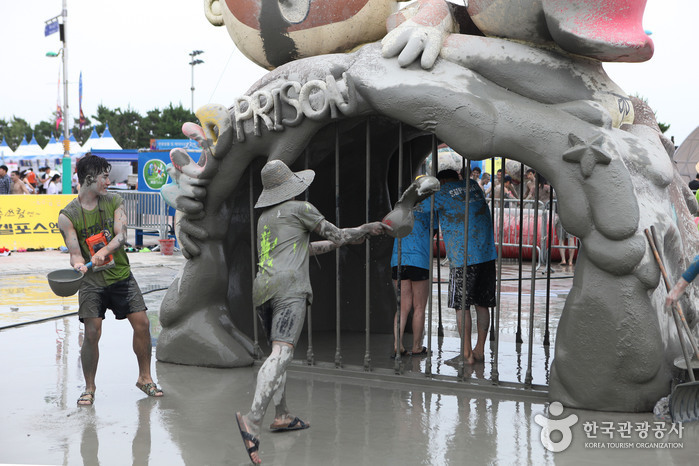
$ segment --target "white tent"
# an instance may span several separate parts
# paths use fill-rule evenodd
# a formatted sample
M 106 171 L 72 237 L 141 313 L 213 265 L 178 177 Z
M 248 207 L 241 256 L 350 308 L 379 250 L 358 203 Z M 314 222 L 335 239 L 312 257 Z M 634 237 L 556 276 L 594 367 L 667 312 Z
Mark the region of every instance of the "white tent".
M 49 158 L 62 157 L 64 152 L 63 145 L 55 139 L 54 135 L 52 134 L 48 144 L 44 147 L 44 151 L 45 155 Z
M 19 146 L 15 149 L 14 154 L 15 158 L 21 159 L 27 156 L 32 156 L 37 154 L 36 150 L 29 147 L 29 142 L 23 138 Z
M 7 162 L 5 161 L 11 159 L 13 160 L 15 159 L 14 152 L 9 146 L 6 142 L 4 137 L 3 135 L 1 143 L 0 144 L 0 161 L 1 159 L 3 164 Z
M 35 168 L 46 163 L 46 159 L 43 148 L 38 144 L 34 136 L 32 135 L 31 141 L 27 143 L 23 140 L 22 144 L 15 150 L 15 158 L 18 162 L 20 170 L 31 167 Z
M 108 123 L 105 129 L 101 136 L 98 140 L 93 142 L 91 149 L 108 150 L 122 150 L 122 148 L 116 141 L 112 136 L 109 130 Z
M 82 148 L 85 152 L 89 152 L 93 149 L 98 149 L 97 145 L 100 138 L 94 126 L 93 126 L 91 134 L 88 140 L 83 144 Z

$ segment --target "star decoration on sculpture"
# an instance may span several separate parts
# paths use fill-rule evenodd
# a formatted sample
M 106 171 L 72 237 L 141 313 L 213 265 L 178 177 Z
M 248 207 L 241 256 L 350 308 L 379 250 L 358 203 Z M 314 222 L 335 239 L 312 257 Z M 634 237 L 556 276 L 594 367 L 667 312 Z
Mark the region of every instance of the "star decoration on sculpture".
M 571 146 L 563 155 L 563 160 L 570 163 L 579 163 L 584 178 L 588 178 L 592 173 L 597 163 L 608 165 L 612 159 L 602 146 L 604 140 L 604 136 L 600 135 L 589 144 L 572 133 L 569 136 L 569 142 Z

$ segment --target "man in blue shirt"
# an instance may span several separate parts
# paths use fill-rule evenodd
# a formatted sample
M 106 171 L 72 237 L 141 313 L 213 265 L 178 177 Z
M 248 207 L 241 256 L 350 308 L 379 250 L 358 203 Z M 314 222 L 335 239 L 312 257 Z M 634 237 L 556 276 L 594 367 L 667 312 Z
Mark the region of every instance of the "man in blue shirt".
M 5 165 L 0 165 L 0 194 L 10 194 L 11 190 L 11 180 L 7 173 L 9 168 Z
M 463 327 L 467 336 L 464 346 L 464 361 L 469 364 L 484 360 L 484 348 L 490 321 L 489 308 L 495 306 L 495 260 L 497 255 L 494 243 L 492 220 L 483 192 L 476 181 L 469 179 L 469 216 L 468 257 L 466 262 L 465 285 L 465 304 L 467 312 L 465 322 L 461 322 L 465 314 L 462 308 L 462 292 L 464 284 L 464 238 L 466 182 L 459 179 L 458 173 L 453 170 L 443 170 L 438 173 L 437 177 L 441 185 L 440 191 L 435 194 L 435 208 L 437 212 L 448 259 L 450 263 L 449 306 L 456 310 L 457 324 L 460 335 Z M 477 319 L 477 342 L 472 351 L 470 337 L 472 328 L 470 310 L 471 305 L 475 306 Z

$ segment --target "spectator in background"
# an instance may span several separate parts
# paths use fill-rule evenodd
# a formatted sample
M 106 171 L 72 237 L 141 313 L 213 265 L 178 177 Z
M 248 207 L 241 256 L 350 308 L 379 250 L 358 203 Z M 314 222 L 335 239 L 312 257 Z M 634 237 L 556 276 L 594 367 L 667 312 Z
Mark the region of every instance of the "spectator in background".
M 35 186 L 31 184 L 28 180 L 28 174 L 33 172 L 27 170 L 21 174 L 22 181 L 24 182 L 28 189 L 29 193 L 30 194 L 34 194 L 38 193 L 38 191 L 35 187 Z
M 543 203 L 546 208 L 546 204 L 550 202 L 552 198 L 556 197 L 555 196 L 555 192 L 552 197 L 552 191 L 551 186 L 546 179 L 546 178 L 541 175 L 538 175 L 539 183 L 539 201 Z
M 12 187 L 11 188 L 11 194 L 30 194 L 29 188 L 20 177 L 20 171 L 14 170 L 11 174 Z
M 25 182 L 30 185 L 32 189 L 32 193 L 37 193 L 37 177 L 32 168 L 29 168 L 25 173 Z
M 5 194 L 11 194 L 12 182 L 10 177 L 8 174 L 8 167 L 5 165 L 0 165 L 0 195 Z
M 47 183 L 50 181 L 50 169 L 47 165 L 39 169 L 40 173 L 39 172 L 38 186 L 40 194 L 45 194 L 46 192 Z
M 45 167 L 48 169 L 45 171 L 45 175 L 43 179 L 43 190 L 45 193 L 48 192 L 48 188 L 51 180 L 53 176 L 55 174 L 49 167 Z
M 57 174 L 55 174 L 51 179 L 48 185 L 48 187 L 46 191 L 46 194 L 61 194 L 62 190 L 61 183 L 61 175 Z
M 491 190 L 497 190 L 500 185 L 502 182 L 502 177 L 503 173 L 501 168 L 496 171 L 496 176 L 492 181 L 490 188 L 486 193 L 487 196 Z
M 535 198 L 536 176 L 536 172 L 530 168 L 526 170 L 525 175 L 526 179 L 526 183 L 524 191 L 524 199 L 531 200 Z
M 478 167 L 474 167 L 471 171 L 471 178 L 477 182 L 478 182 L 481 176 L 481 169 Z
M 73 194 L 78 194 L 79 192 L 79 186 L 80 188 L 78 176 L 77 171 L 73 173 L 72 180 L 72 190 Z
M 510 199 L 518 199 L 518 195 L 515 189 L 512 185 L 512 179 L 509 175 L 505 175 L 503 179 L 504 189 L 504 196 L 505 200 Z M 496 201 L 496 207 L 500 205 L 499 200 L 501 197 L 501 190 L 500 183 L 491 188 L 494 192 Z M 490 196 L 490 189 L 486 194 L 486 196 Z M 505 204 L 508 205 L 507 201 Z
M 693 191 L 695 191 L 699 190 L 699 173 L 697 173 L 695 179 L 689 182 L 688 184 L 689 188 Z
M 486 173 L 483 173 L 480 180 L 479 179 L 479 184 L 485 193 L 490 187 L 491 185 L 491 177 L 489 173 L 485 172 Z

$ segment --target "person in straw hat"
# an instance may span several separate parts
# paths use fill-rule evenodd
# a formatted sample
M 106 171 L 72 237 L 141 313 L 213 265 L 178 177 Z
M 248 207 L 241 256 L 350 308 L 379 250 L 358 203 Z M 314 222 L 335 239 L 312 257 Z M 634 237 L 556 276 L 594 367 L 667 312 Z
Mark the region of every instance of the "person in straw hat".
M 308 202 L 293 200 L 297 196 L 304 192 L 313 180 L 315 173 L 311 170 L 293 172 L 280 159 L 267 162 L 261 172 L 263 190 L 254 208 L 264 209 L 258 221 L 257 232 L 258 270 L 253 286 L 253 298 L 272 346 L 271 354 L 259 370 L 255 394 L 250 411 L 246 414 L 236 413 L 236 417 L 246 450 L 252 462 L 258 465 L 261 461 L 258 453 L 261 424 L 270 400 L 274 400 L 276 412 L 274 420 L 270 427 L 271 431 L 290 431 L 308 428 L 309 424 L 288 413 L 285 397 L 286 368 L 292 359 L 294 349 L 303 327 L 307 304 L 313 299 L 309 276 L 309 256 L 328 252 L 348 243 L 353 244 L 361 243 L 368 236 L 381 234 L 391 228 L 379 222 L 368 223 L 355 228 L 340 229 L 326 220 L 316 207 Z M 323 237 L 326 241 L 310 242 L 311 231 Z

